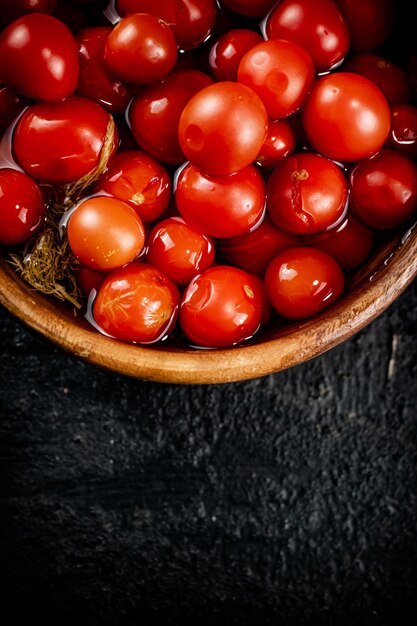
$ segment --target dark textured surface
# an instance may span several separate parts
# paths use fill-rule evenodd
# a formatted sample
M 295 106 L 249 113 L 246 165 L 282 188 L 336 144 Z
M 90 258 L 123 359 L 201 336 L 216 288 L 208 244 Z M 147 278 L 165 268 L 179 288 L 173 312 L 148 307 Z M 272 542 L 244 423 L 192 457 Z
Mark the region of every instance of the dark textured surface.
M 238 624 L 409 625 L 417 623 L 417 411 L 417 284 L 413 284 L 389 310 L 360 334 L 325 355 L 292 370 L 248 382 L 214 386 L 185 387 L 148 383 L 112 375 L 70 357 L 21 326 L 2 309 L 0 313 L 1 366 L 0 427 L 0 586 L 3 597 L 2 608 L 13 607 L 12 625 L 23 615 L 43 618 L 43 624 L 135 625 L 140 624 Z

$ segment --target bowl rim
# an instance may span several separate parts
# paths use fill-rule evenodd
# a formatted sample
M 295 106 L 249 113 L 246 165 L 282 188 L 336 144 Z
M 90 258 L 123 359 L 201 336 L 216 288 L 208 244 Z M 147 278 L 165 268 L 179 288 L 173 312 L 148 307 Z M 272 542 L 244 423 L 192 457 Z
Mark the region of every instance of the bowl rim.
M 73 311 L 58 301 L 52 302 L 40 293 L 33 290 L 22 280 L 4 259 L 0 257 L 0 304 L 27 326 L 74 356 L 102 368 L 130 377 L 157 382 L 176 384 L 214 384 L 234 382 L 257 378 L 288 369 L 321 355 L 360 331 L 388 308 L 413 280 L 417 273 L 417 222 L 394 241 L 389 250 L 384 252 L 374 267 L 336 302 L 320 314 L 288 329 L 274 337 L 248 343 L 226 349 L 198 350 L 194 348 L 180 349 L 162 344 L 158 346 L 143 346 L 124 343 L 102 335 L 81 317 L 74 326 Z

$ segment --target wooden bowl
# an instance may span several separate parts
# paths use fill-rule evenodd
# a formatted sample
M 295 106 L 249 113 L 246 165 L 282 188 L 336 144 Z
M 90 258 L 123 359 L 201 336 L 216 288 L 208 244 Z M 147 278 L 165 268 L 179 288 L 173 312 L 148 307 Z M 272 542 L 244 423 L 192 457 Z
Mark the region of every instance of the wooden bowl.
M 137 378 L 168 383 L 195 384 L 223 383 L 254 378 L 289 368 L 320 355 L 353 335 L 370 323 L 388 307 L 405 289 L 417 274 L 417 224 L 404 233 L 386 242 L 350 280 L 344 296 L 321 314 L 304 322 L 277 327 L 260 334 L 244 345 L 227 349 L 201 350 L 165 343 L 150 347 L 127 344 L 101 335 L 81 316 L 76 318 L 71 309 L 57 301 L 53 301 L 30 288 L 16 274 L 4 258 L 0 256 L 0 303 L 25 324 L 76 357 L 118 373 Z

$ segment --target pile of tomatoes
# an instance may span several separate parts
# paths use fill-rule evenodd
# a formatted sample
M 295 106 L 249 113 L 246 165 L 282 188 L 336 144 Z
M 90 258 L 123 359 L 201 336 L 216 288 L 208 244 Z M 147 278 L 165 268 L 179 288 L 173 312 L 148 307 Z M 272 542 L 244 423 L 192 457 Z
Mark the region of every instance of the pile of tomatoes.
M 347 275 L 367 261 L 379 238 L 412 223 L 417 213 L 417 110 L 407 72 L 388 52 L 396 17 L 393 0 L 145 0 L 112 0 L 108 3 L 85 0 L 3 0 L 0 23 L 0 131 L 2 135 L 0 173 L 0 244 L 14 251 L 41 234 L 54 197 L 70 195 L 60 226 L 77 264 L 75 276 L 91 321 L 101 332 L 127 342 L 150 344 L 172 336 L 182 336 L 190 346 L 212 348 L 242 344 L 271 322 L 307 319 L 332 304 L 344 292 Z

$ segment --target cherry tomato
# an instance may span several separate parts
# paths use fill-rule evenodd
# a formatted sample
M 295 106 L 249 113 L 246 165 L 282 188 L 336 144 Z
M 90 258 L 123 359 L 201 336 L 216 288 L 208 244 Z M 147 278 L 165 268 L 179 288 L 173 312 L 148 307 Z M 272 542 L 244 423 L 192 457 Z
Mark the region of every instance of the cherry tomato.
M 208 38 L 212 30 L 217 13 L 217 5 L 215 0 L 160 0 L 156 2 L 152 0 L 117 0 L 116 7 L 120 16 L 137 13 L 146 13 L 154 15 L 168 24 L 172 30 L 178 45 L 181 49 L 188 50 L 196 47 Z
M 8 87 L 4 86 L 0 86 L 0 134 L 3 134 L 10 125 L 24 109 L 27 105 L 24 99 L 12 91 Z
M 183 218 L 209 236 L 216 238 L 227 238 L 240 236 L 248 232 L 259 224 L 264 214 L 265 206 L 265 185 L 264 180 L 258 169 L 252 165 L 246 167 L 231 175 L 225 176 L 208 176 L 202 173 L 197 167 L 190 163 L 181 172 L 178 178 L 175 196 L 177 206 Z
M 0 29 L 2 28 L 14 20 L 28 13 L 34 12 L 38 13 L 53 13 L 57 2 L 57 0 L 2 0 L 1 5 L 0 25 Z
M 233 29 L 226 32 L 215 42 L 210 50 L 209 57 L 210 68 L 213 74 L 218 81 L 236 81 L 239 63 L 246 52 L 247 52 L 255 45 L 263 41 L 262 36 L 251 29 Z
M 394 7 L 393 0 L 334 0 L 340 9 L 348 25 L 351 36 L 351 48 L 355 51 L 370 51 L 380 46 L 388 40 L 392 31 L 394 12 Z
M 268 118 L 264 105 L 258 96 L 248 87 L 239 83 L 226 81 L 217 83 L 204 88 L 194 95 L 186 105 L 181 116 L 178 129 L 180 146 L 186 158 L 208 175 L 223 175 L 238 171 L 254 161 L 266 138 Z
M 176 284 L 187 285 L 196 274 L 208 268 L 213 263 L 215 254 L 214 245 L 211 239 L 179 217 L 173 217 L 157 223 L 151 231 L 148 240 L 147 260 L 152 265 L 158 268 Z
M 104 51 L 107 38 L 112 31 L 112 27 L 91 27 L 81 30 L 77 35 L 77 41 L 79 48 L 79 62 L 80 66 L 79 77 L 76 92 L 81 95 L 99 103 L 111 112 L 124 113 L 132 97 L 130 90 L 122 83 L 112 77 L 104 61 Z
M 323 251 L 332 256 L 339 264 L 342 269 L 348 271 L 357 268 L 366 261 L 374 246 L 375 238 L 375 233 L 356 220 L 350 211 L 347 217 L 340 226 L 311 241 L 310 239 L 310 245 Z
M 254 90 L 263 102 L 270 118 L 274 119 L 288 117 L 301 107 L 313 83 L 315 72 L 313 61 L 308 53 L 298 44 L 282 39 L 275 39 L 256 44 L 243 56 L 238 68 L 238 80 Z
M 391 106 L 391 125 L 388 140 L 388 146 L 397 150 L 413 159 L 417 159 L 417 108 L 415 105 L 398 103 Z
M 398 102 L 402 103 L 410 101 L 411 96 L 411 89 L 410 82 L 405 72 L 397 65 L 391 61 L 377 54 L 365 53 L 357 53 L 348 59 L 343 66 L 343 70 L 359 74 L 366 77 L 377 85 L 385 96 L 390 104 Z
M 179 144 L 178 133 L 179 120 L 185 106 L 192 96 L 205 87 L 213 83 L 212 79 L 205 73 L 195 70 L 175 70 L 162 82 L 143 88 L 134 98 L 128 110 L 128 116 L 132 132 L 139 147 L 163 163 L 179 165 L 186 160 Z
M 121 81 L 133 85 L 143 85 L 156 82 L 166 77 L 174 67 L 177 56 L 177 45 L 171 30 L 167 24 L 153 15 L 139 13 L 122 18 L 118 24 L 114 27 L 107 40 L 105 47 L 105 62 L 114 76 Z
M 295 42 L 309 53 L 319 73 L 329 71 L 341 63 L 349 50 L 350 36 L 349 30 L 346 22 L 333 0 L 285 0 L 281 0 L 273 9 L 267 19 L 265 27 L 267 39 L 285 39 Z
M 17 163 L 29 174 L 40 181 L 60 185 L 78 180 L 96 168 L 98 164 L 108 128 L 110 116 L 101 106 L 83 97 L 74 96 L 61 102 L 51 103 L 36 103 L 27 108 L 17 123 L 13 138 L 13 150 Z M 113 152 L 117 144 L 117 133 L 113 142 Z
M 145 234 L 142 221 L 131 207 L 117 198 L 106 196 L 94 196 L 80 202 L 69 218 L 67 226 L 68 241 L 73 253 L 82 264 L 94 270 L 105 272 L 109 272 L 122 266 L 134 260 L 143 251 L 145 240 Z
M 386 99 L 379 88 L 368 79 L 357 74 L 346 72 L 335 72 L 321 77 L 314 86 L 302 110 L 302 121 L 305 134 L 313 149 L 332 159 L 343 162 L 358 161 L 375 153 L 385 144 L 390 128 L 390 110 Z
M 231 265 L 235 265 L 248 272 L 261 276 L 263 276 L 270 261 L 280 252 L 296 244 L 296 238 L 280 230 L 273 224 L 268 215 L 267 215 L 258 228 L 240 237 L 218 241 L 218 249 L 225 261 Z
M 0 172 L 0 244 L 13 245 L 24 242 L 30 238 L 39 228 L 45 215 L 46 209 L 46 199 L 41 189 L 34 180 L 22 172 L 8 168 L 2 168 Z
M 152 222 L 162 215 L 168 206 L 171 195 L 171 180 L 167 171 L 160 163 L 146 154 L 137 150 L 119 152 L 111 162 L 105 174 L 98 182 L 95 189 L 96 192 L 104 191 L 116 197 L 130 205 L 134 209 L 144 222 Z
M 131 263 L 126 266 L 108 275 L 103 282 L 93 304 L 93 316 L 95 321 L 104 332 L 120 340 L 136 343 L 153 343 L 166 337 L 172 329 L 175 323 L 180 299 L 178 288 L 158 269 L 143 263 Z
M 341 168 L 332 161 L 315 153 L 307 152 L 301 152 L 284 158 L 276 167 L 268 179 L 267 194 L 267 204 L 269 214 L 272 220 L 278 227 L 287 232 L 300 235 L 314 234 L 328 230 L 341 222 L 346 212 L 348 195 L 347 181 Z
M 89 297 L 93 289 L 98 291 L 105 277 L 105 274 L 92 269 L 81 264 L 75 267 L 74 273 L 77 285 L 81 291 L 83 295 L 87 298 Z
M 296 136 L 294 127 L 289 120 L 269 120 L 268 131 L 266 139 L 256 159 L 257 163 L 266 169 L 272 169 L 280 162 L 282 158 L 289 155 L 294 151 L 296 144 Z
M 377 229 L 391 229 L 397 227 L 415 216 L 417 212 L 417 165 L 408 157 L 395 150 L 384 149 L 377 154 L 356 164 L 350 175 L 350 196 L 352 209 L 359 218 L 368 226 Z
M 56 18 L 50 15 L 41 13 L 30 13 L 12 22 L 0 35 L 1 80 L 13 90 L 27 97 L 46 102 L 52 102 L 66 98 L 74 92 L 77 84 L 79 67 L 77 45 L 73 35 L 66 25 Z
M 240 343 L 254 335 L 260 326 L 262 311 L 262 294 L 259 287 L 259 282 L 250 274 L 232 266 L 219 265 L 209 268 L 194 278 L 185 291 L 181 302 L 180 313 L 180 325 L 188 340 L 194 345 L 204 347 L 226 347 Z
M 265 17 L 275 4 L 276 0 L 222 0 L 222 3 L 230 9 L 240 14 L 251 17 L 260 18 Z
M 340 297 L 344 289 L 344 275 L 338 263 L 328 254 L 312 247 L 304 246 L 288 248 L 272 260 L 266 271 L 265 278 L 265 286 L 267 295 L 275 311 L 286 318 L 294 320 L 301 320 L 316 314 L 327 307 Z

